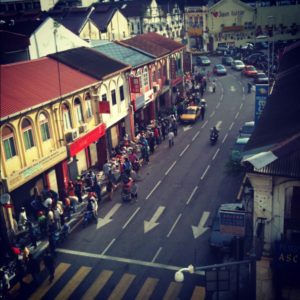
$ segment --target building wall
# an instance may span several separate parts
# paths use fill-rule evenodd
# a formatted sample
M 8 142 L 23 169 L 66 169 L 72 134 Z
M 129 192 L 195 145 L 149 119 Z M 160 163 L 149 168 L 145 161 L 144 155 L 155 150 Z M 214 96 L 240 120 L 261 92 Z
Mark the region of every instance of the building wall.
M 100 39 L 100 34 L 99 30 L 92 21 L 88 21 L 83 28 L 80 33 L 80 38 L 84 40 L 96 40 Z
M 48 18 L 38 29 L 36 32 L 34 32 L 30 38 L 30 43 L 29 50 L 31 59 L 34 59 L 46 56 L 49 54 L 54 53 L 58 51 L 62 51 L 82 46 L 89 47 L 89 44 L 60 24 L 56 27 L 55 22 L 52 18 Z M 55 28 L 57 30 L 55 35 Z
M 107 27 L 108 37 L 109 40 L 121 40 L 130 37 L 130 30 L 128 25 L 128 21 L 124 15 L 118 10 L 117 10 Z

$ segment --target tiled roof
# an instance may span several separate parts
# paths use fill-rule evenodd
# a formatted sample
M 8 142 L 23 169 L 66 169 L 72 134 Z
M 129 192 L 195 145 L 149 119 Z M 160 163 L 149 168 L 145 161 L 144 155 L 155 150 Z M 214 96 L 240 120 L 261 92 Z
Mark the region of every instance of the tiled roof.
M 100 80 L 112 74 L 126 70 L 130 68 L 129 66 L 113 59 L 95 50 L 88 48 L 80 47 L 48 55 L 53 58 L 63 63 L 88 75 Z
M 48 101 L 91 85 L 97 82 L 95 79 L 85 74 L 79 72 L 50 58 L 42 58 L 40 59 L 24 62 L 5 65 L 1 65 L 1 83 L 0 94 L 1 104 L 0 117 L 3 118 L 44 103 Z
M 124 46 L 116 43 L 111 42 L 103 45 L 98 46 L 94 47 L 94 49 L 108 56 L 121 62 L 123 62 L 134 67 L 135 67 L 152 62 L 154 60 L 152 56 L 148 56 L 130 48 Z
M 8 31 L 25 35 L 28 37 L 30 37 L 35 30 L 45 21 L 42 20 L 27 20 L 23 21 L 15 21 L 13 26 L 6 23 L 1 25 L 0 26 L 0 30 L 4 30 Z
M 91 15 L 91 17 L 90 17 L 93 22 L 101 32 L 105 32 L 107 31 L 107 27 L 112 18 L 115 13 L 117 9 L 117 8 L 111 5 L 107 4 L 102 5 L 102 3 L 100 3 L 95 5 L 95 9 Z
M 135 36 L 135 37 L 125 40 L 121 41 L 121 43 L 139 49 L 156 57 L 160 57 L 171 53 L 174 51 L 179 50 L 185 47 L 185 46 L 181 44 L 154 32 L 144 34 Z
M 30 44 L 29 39 L 27 36 L 21 34 L 0 30 L 0 51 L 4 53 L 26 49 Z

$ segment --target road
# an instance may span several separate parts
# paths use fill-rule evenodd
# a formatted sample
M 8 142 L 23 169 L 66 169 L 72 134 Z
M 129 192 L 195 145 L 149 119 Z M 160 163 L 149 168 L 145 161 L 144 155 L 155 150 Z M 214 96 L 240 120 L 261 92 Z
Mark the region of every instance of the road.
M 79 227 L 65 243 L 58 249 L 56 279 L 50 286 L 46 281 L 32 294 L 32 299 L 78 299 L 82 297 L 87 300 L 95 297 L 99 299 L 190 299 L 198 293 L 203 293 L 204 277 L 199 274 L 186 274 L 184 283 L 174 283 L 174 274 L 177 269 L 192 264 L 196 266 L 210 265 L 219 262 L 210 252 L 208 240 L 211 222 L 218 206 L 223 203 L 236 201 L 243 176 L 234 176 L 226 171 L 226 164 L 230 156 L 230 150 L 243 123 L 254 118 L 254 94 L 245 94 L 247 80 L 241 77 L 240 73 L 230 70 L 227 76 L 217 78 L 217 90 L 215 94 L 207 92 L 204 96 L 208 105 L 205 118 L 190 126 L 181 126 L 173 148 L 169 149 L 165 140 L 150 158 L 150 163 L 140 171 L 141 180 L 138 184 L 138 202 L 131 204 L 122 203 L 119 191 L 114 194 L 113 201 L 103 203 L 100 207 L 98 225 L 91 225 L 84 229 Z M 209 142 L 209 133 L 211 126 L 220 124 L 221 129 L 218 142 L 212 147 Z M 213 62 L 220 61 L 220 58 L 212 58 Z

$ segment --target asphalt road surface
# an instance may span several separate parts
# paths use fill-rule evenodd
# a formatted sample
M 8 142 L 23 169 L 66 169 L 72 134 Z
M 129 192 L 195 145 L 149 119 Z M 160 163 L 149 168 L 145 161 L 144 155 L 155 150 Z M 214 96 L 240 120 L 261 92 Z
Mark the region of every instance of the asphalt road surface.
M 54 282 L 50 284 L 45 280 L 37 290 L 32 294 L 31 299 L 144 299 L 200 299 L 203 292 L 204 278 L 201 274 L 185 274 L 185 282 L 179 283 L 174 281 L 175 270 L 190 264 L 197 266 L 211 265 L 220 261 L 210 251 L 209 245 L 210 225 L 220 203 L 235 202 L 244 176 L 230 174 L 226 168 L 232 146 L 243 123 L 254 119 L 254 94 L 247 94 L 247 79 L 243 78 L 240 73 L 229 69 L 228 75 L 216 78 L 217 84 L 216 93 L 206 92 L 204 96 L 208 105 L 204 120 L 198 120 L 196 124 L 179 127 L 174 147 L 169 148 L 167 140 L 161 144 L 150 158 L 150 163 L 142 168 L 140 172 L 141 181 L 138 182 L 138 201 L 132 204 L 122 203 L 119 190 L 114 193 L 113 201 L 100 204 L 98 224 L 76 229 L 65 243 L 58 248 L 56 276 Z M 221 128 L 218 142 L 213 147 L 209 142 L 209 129 L 217 123 Z M 219 62 L 221 58 L 212 58 L 212 63 Z

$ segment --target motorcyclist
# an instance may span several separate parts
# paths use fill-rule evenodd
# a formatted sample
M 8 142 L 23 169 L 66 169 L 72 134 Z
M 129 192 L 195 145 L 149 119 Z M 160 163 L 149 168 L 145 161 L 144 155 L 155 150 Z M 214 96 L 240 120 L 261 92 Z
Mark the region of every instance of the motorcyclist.
M 98 205 L 96 199 L 96 198 L 93 192 L 91 192 L 88 194 L 88 198 L 87 211 L 92 213 L 94 218 L 97 218 Z
M 251 93 L 252 85 L 249 81 L 247 85 L 248 89 L 248 93 Z
M 219 130 L 215 127 L 217 126 L 213 126 L 213 128 L 211 128 L 211 137 L 215 137 L 218 138 L 219 132 Z

